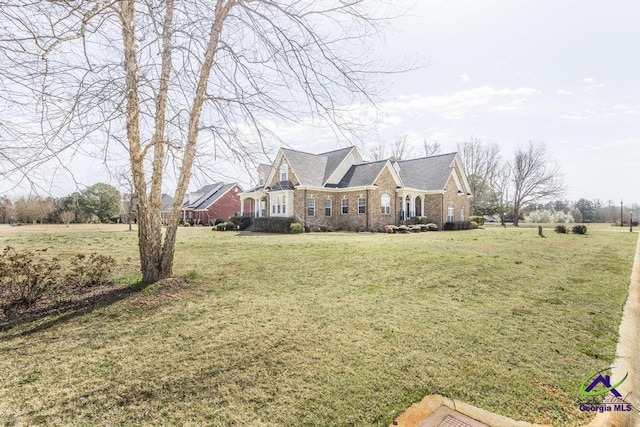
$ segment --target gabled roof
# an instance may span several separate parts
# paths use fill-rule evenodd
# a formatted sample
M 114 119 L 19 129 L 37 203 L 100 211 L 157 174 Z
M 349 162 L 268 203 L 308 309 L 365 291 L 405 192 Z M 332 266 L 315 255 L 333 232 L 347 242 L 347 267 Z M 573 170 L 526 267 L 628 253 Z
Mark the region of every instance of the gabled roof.
M 346 148 L 332 151 L 320 154 L 319 156 L 323 156 L 327 158 L 323 179 L 323 186 L 330 177 L 347 156 L 354 148 L 353 146 Z
M 370 186 L 374 184 L 377 178 L 388 161 L 387 160 L 379 161 L 361 164 L 351 166 L 351 167 L 337 185 L 337 188 L 355 187 L 366 186 Z
M 318 154 L 307 153 L 285 148 L 280 149 L 282 152 L 300 185 L 305 186 L 322 187 L 344 160 L 355 147 L 348 147 L 340 149 Z
M 283 148 L 282 151 L 291 169 L 301 185 L 308 186 L 321 186 L 325 183 L 323 180 L 327 162 L 327 157 L 319 155 L 297 151 L 289 149 Z
M 193 198 L 184 202 L 182 208 L 190 210 L 206 210 L 221 197 L 237 184 L 235 183 L 215 183 L 203 187 L 196 192 L 195 193 Z
M 448 180 L 451 175 L 454 161 L 456 157 L 457 153 L 450 153 L 435 156 L 406 160 L 402 160 L 397 162 L 399 173 L 403 183 L 406 187 L 429 191 L 444 190 Z

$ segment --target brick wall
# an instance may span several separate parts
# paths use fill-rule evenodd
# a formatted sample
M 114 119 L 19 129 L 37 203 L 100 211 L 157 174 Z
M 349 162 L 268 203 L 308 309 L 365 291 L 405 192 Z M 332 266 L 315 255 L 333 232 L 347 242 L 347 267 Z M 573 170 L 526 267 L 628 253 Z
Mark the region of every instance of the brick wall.
M 216 219 L 219 218 L 227 221 L 229 217 L 239 215 L 241 203 L 238 193 L 242 191 L 238 185 L 235 185 L 211 206 L 203 217 L 203 223 L 208 224 L 213 224 Z M 245 208 L 246 210 L 246 203 Z

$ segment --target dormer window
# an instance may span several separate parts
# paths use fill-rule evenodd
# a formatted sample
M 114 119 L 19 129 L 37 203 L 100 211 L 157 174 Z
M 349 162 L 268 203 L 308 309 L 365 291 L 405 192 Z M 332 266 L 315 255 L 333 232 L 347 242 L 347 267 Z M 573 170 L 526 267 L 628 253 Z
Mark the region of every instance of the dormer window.
M 259 176 L 259 186 L 264 186 L 265 180 L 264 176 L 265 175 L 261 174 Z
M 281 165 L 280 170 L 280 181 L 287 181 L 288 179 L 288 164 L 285 162 L 284 161 Z

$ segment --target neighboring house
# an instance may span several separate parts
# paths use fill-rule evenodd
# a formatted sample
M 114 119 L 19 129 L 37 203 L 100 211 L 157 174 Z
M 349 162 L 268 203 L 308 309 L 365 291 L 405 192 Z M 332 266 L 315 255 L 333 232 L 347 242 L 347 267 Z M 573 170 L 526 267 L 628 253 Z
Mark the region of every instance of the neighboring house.
M 244 214 L 254 216 L 294 216 L 307 227 L 327 227 L 354 230 L 376 230 L 388 224 L 397 224 L 417 216 L 425 216 L 431 221 L 441 225 L 446 222 L 468 219 L 470 188 L 457 153 L 453 153 L 415 159 L 397 161 L 389 160 L 365 162 L 354 146 L 342 149 L 320 154 L 314 154 L 281 148 L 277 155 L 273 165 L 259 165 L 258 170 L 259 181 L 256 187 L 240 194 Z
M 239 214 L 242 210 L 239 195 L 243 190 L 237 183 L 214 183 L 203 187 L 195 192 L 186 194 L 182 207 L 181 221 L 193 224 L 213 225 L 216 219 L 221 219 L 226 221 L 231 217 Z M 163 221 L 167 221 L 174 200 L 169 196 L 163 193 L 162 200 L 162 213 Z

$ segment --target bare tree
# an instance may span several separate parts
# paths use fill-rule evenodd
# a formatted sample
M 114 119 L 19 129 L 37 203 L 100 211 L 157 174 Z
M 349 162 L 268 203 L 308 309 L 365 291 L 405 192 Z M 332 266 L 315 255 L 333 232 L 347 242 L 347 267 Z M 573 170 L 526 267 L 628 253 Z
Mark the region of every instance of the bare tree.
M 472 215 L 490 215 L 495 214 L 499 206 L 495 202 L 501 198 L 494 194 L 496 191 L 501 192 L 504 181 L 504 176 L 499 177 L 495 175 L 500 172 L 501 160 L 500 147 L 495 143 L 484 143 L 477 138 L 473 137 L 468 140 L 457 144 L 457 149 L 461 159 L 464 171 L 467 176 L 473 197 L 471 201 L 471 211 Z M 496 189 L 491 183 L 497 184 Z
M 413 151 L 408 142 L 408 138 L 405 134 L 405 136 L 398 137 L 391 143 L 380 142 L 370 148 L 368 153 L 370 158 L 374 161 L 384 160 L 388 159 L 393 161 L 405 159 L 413 155 Z
M 559 166 L 553 163 L 548 154 L 546 147 L 543 143 L 528 142 L 529 144 L 518 149 L 510 166 L 513 189 L 513 225 L 518 227 L 520 209 L 528 203 L 538 202 L 547 198 L 561 195 L 565 191 Z
M 499 217 L 502 225 L 505 225 L 506 214 L 512 202 L 510 191 L 511 185 L 511 166 L 507 163 L 500 163 L 496 168 L 495 173 L 491 175 L 488 179 L 490 191 L 488 200 L 494 211 Z
M 69 210 L 65 210 L 58 213 L 58 219 L 68 227 L 70 223 L 74 220 L 76 216 L 75 212 Z
M 366 84 L 373 67 L 365 53 L 366 37 L 376 33 L 378 18 L 370 14 L 379 13 L 381 3 L 361 0 L 300 1 L 278 2 L 270 0 L 192 0 L 184 3 L 171 0 L 137 0 L 71 1 L 44 0 L 22 4 L 7 2 L 0 10 L 0 84 L 7 88 L 1 95 L 8 103 L 28 111 L 42 147 L 55 154 L 69 146 L 78 151 L 81 142 L 108 141 L 102 148 L 104 157 L 119 156 L 128 160 L 137 197 L 139 251 L 143 280 L 152 281 L 171 276 L 180 210 L 190 180 L 196 154 L 204 152 L 242 161 L 266 152 L 272 136 L 268 120 L 293 121 L 310 116 L 327 120 L 338 134 L 351 131 L 351 115 L 335 106 L 353 102 L 370 102 L 373 91 Z M 169 170 L 174 167 L 176 183 L 174 202 L 165 233 L 161 231 L 161 191 Z
M 50 198 L 44 198 L 37 196 L 31 195 L 27 197 L 22 197 L 15 202 L 15 213 L 18 221 L 35 224 L 42 221 L 55 210 L 54 201 Z
M 425 138 L 423 141 L 423 146 L 425 154 L 425 157 L 428 157 L 436 155 L 440 153 L 441 151 L 441 144 L 437 142 L 430 142 Z

